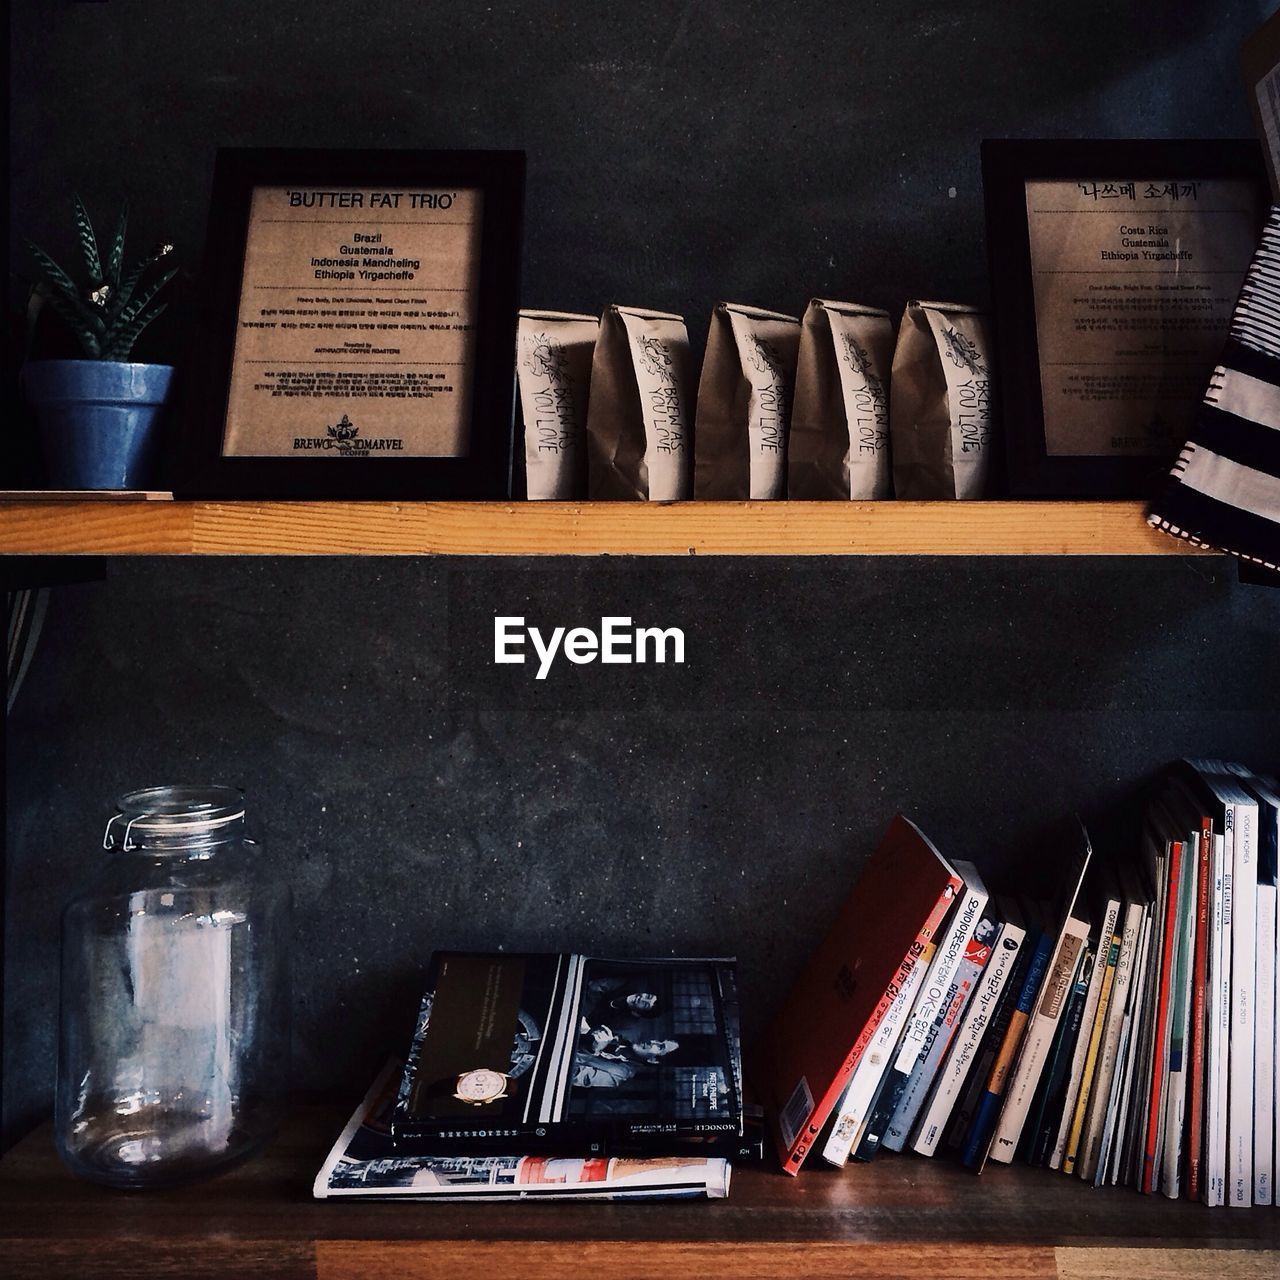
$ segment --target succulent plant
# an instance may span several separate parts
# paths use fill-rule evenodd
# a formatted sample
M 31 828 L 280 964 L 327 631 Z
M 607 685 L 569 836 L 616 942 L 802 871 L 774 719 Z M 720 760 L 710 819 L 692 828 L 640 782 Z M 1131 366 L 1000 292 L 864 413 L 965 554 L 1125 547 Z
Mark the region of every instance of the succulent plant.
M 123 261 L 128 206 L 123 204 L 104 260 L 86 208 L 78 195 L 73 200 L 76 226 L 88 284 L 83 288 L 45 251 L 30 241 L 26 242 L 42 276 L 35 290 L 72 331 L 89 359 L 126 361 L 141 333 L 168 305 L 155 299 L 177 272 L 173 268 L 155 276 L 152 270 L 174 250 L 171 244 L 160 245 L 125 272 Z

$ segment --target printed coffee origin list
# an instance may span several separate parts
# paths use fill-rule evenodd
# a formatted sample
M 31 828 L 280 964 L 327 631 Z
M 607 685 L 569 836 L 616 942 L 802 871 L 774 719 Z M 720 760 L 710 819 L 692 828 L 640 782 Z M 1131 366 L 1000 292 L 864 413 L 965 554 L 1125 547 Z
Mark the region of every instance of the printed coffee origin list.
M 223 448 L 224 455 L 311 458 L 454 457 L 467 454 L 483 193 L 476 190 L 384 191 L 364 188 L 308 189 L 260 187 L 253 192 Z
M 1032 181 L 1025 184 L 1047 454 L 1061 456 L 1173 456 L 1186 438 L 1229 329 L 1231 314 L 1259 234 L 1261 212 L 1254 184 L 1241 181 L 1124 180 L 1120 181 Z

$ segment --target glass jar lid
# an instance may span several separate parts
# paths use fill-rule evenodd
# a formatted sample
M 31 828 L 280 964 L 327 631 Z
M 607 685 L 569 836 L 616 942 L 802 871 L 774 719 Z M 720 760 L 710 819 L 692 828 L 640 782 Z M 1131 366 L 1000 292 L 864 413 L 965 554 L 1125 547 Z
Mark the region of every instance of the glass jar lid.
M 138 789 L 121 795 L 117 802 L 119 812 L 109 820 L 104 836 L 103 848 L 129 851 L 141 848 L 178 850 L 217 845 L 237 837 L 245 817 L 244 797 L 240 790 L 228 786 L 179 784 Z

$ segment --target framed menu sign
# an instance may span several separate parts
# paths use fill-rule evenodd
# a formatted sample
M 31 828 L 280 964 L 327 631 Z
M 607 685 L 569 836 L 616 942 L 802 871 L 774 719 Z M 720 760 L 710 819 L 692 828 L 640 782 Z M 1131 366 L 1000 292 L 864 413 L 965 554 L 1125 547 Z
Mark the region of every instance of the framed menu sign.
M 187 442 L 184 493 L 193 496 L 428 498 L 501 498 L 507 496 L 524 157 L 518 152 L 370 152 L 223 150 L 217 155 L 207 269 L 208 313 L 195 427 Z
M 1103 141 L 1099 142 L 987 141 L 983 147 L 983 170 L 1004 437 L 1010 489 L 1014 494 L 1095 497 L 1143 496 L 1166 475 L 1186 439 L 1224 343 L 1245 272 L 1256 247 L 1267 202 L 1260 150 L 1254 142 Z

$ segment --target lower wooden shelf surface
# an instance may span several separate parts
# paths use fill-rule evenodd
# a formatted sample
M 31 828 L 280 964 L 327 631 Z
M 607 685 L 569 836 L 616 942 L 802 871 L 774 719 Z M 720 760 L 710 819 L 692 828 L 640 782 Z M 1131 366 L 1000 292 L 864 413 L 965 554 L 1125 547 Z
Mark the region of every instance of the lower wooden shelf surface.
M 1140 1280 L 1181 1276 L 1229 1279 L 1280 1275 L 1280 1208 L 1218 1209 L 1115 1189 L 1095 1191 L 1074 1180 L 1042 1170 L 995 1167 L 978 1178 L 947 1164 L 891 1155 L 841 1173 L 814 1169 L 793 1180 L 771 1170 L 738 1169 L 727 1201 L 718 1202 L 437 1205 L 419 1203 L 315 1202 L 309 1192 L 315 1172 L 345 1119 L 333 1108 L 299 1108 L 266 1153 L 209 1182 L 171 1191 L 121 1194 L 79 1182 L 57 1160 L 48 1126 L 28 1136 L 0 1161 L 0 1276 L 17 1277 L 267 1277 L 285 1280 L 353 1280 L 384 1276 L 412 1280 L 512 1276 L 528 1280 L 615 1276 L 638 1280 L 703 1277 L 869 1278 L 991 1275 L 1004 1280 Z

